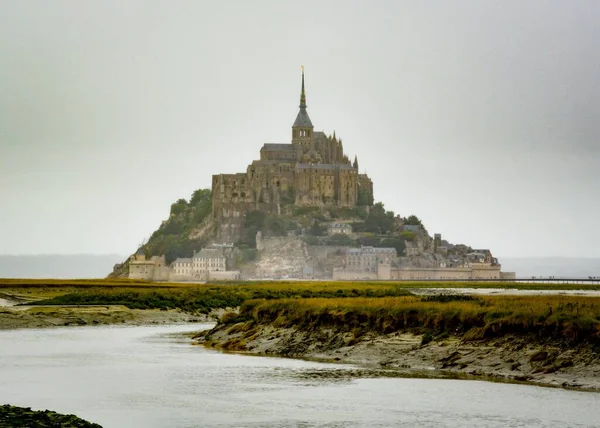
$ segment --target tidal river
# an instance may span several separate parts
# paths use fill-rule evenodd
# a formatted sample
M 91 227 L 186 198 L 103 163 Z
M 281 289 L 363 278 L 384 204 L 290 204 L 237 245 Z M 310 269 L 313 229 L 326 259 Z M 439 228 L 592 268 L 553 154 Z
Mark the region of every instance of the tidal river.
M 190 345 L 189 340 L 175 333 L 201 330 L 209 325 L 182 325 L 161 327 L 86 327 L 34 330 L 0 331 L 0 404 L 10 404 L 73 414 L 106 427 L 387 427 L 600 427 L 600 394 L 528 386 L 477 381 L 383 378 L 371 379 L 353 379 L 342 374 L 351 367 L 287 359 L 255 357 L 225 354 Z

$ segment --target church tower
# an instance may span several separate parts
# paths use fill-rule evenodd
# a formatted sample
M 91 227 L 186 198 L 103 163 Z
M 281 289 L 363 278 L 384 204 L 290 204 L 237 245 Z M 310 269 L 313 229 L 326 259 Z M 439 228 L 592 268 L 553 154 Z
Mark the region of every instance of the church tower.
M 311 144 L 314 139 L 313 132 L 313 126 L 306 110 L 306 101 L 304 77 L 304 67 L 302 67 L 302 82 L 300 104 L 298 114 L 292 128 L 292 145 L 301 145 L 303 149 L 303 153 L 305 153 L 311 149 Z

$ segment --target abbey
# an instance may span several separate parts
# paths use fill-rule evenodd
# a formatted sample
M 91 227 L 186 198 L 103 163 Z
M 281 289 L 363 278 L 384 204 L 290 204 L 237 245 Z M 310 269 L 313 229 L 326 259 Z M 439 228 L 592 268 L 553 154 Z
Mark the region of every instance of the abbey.
M 252 162 L 247 168 L 246 173 L 212 175 L 212 193 L 213 219 L 217 226 L 219 240 L 234 242 L 239 236 L 243 217 L 245 213 L 256 210 L 268 213 L 281 213 L 282 206 L 317 206 L 332 205 L 340 207 L 354 207 L 358 205 L 371 205 L 373 200 L 373 185 L 371 179 L 365 174 L 360 174 L 357 156 L 352 163 L 344 151 L 341 138 L 336 137 L 335 132 L 329 136 L 322 132 L 315 132 L 307 111 L 304 77 L 302 70 L 302 84 L 299 111 L 292 127 L 292 138 L 289 144 L 264 144 L 260 151 L 260 159 Z

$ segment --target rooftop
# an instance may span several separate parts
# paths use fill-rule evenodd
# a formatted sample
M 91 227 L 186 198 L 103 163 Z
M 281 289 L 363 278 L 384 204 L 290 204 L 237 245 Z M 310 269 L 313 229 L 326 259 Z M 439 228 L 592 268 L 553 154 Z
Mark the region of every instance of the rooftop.
M 298 149 L 291 144 L 266 143 L 265 143 L 261 149 L 261 150 L 268 151 L 295 151 Z
M 390 247 L 379 247 L 365 246 L 361 246 L 361 248 L 351 248 L 347 250 L 349 254 L 355 254 L 353 255 L 362 254 L 366 254 L 370 253 L 377 254 L 397 254 L 396 248 Z
M 346 164 L 316 164 L 298 163 L 296 166 L 297 169 L 340 169 L 349 170 L 354 168 L 350 165 Z
M 293 127 L 313 127 L 312 123 L 305 108 L 300 108 L 300 109 L 293 125 Z

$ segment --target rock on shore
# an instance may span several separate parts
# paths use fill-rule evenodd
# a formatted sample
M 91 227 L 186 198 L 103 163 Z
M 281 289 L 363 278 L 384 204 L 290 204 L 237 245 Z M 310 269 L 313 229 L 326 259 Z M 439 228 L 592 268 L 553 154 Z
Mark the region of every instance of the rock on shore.
M 55 427 L 70 428 L 102 428 L 100 425 L 88 422 L 73 415 L 62 415 L 49 410 L 41 411 L 35 411 L 30 408 L 25 408 L 7 405 L 0 405 L 0 428 L 14 428 L 18 427 L 39 428 Z
M 600 391 L 600 354 L 588 345 L 570 347 L 558 342 L 541 341 L 529 336 L 506 336 L 498 338 L 472 341 L 466 341 L 454 336 L 441 337 L 437 339 L 399 332 L 385 335 L 370 333 L 355 338 L 352 333 L 329 328 L 304 330 L 297 328 L 279 328 L 269 325 L 246 322 L 237 324 L 219 325 L 212 330 L 200 334 L 197 339 L 206 346 L 232 351 L 261 355 L 283 356 L 353 364 L 372 369 L 380 375 L 384 369 L 396 375 L 442 377 L 474 377 L 492 380 L 525 382 L 547 386 L 554 386 L 593 391 Z

